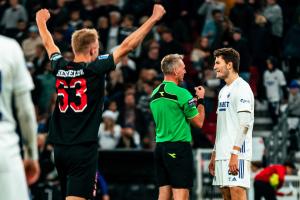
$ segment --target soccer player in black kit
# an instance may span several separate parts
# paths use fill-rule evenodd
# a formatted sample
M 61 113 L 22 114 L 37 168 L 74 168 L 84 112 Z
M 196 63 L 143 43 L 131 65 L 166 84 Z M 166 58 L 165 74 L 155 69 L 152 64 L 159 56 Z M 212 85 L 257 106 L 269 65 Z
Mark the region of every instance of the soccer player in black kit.
M 104 77 L 107 72 L 115 69 L 115 64 L 119 62 L 121 58 L 137 47 L 154 25 L 166 13 L 162 5 L 154 5 L 152 16 L 139 28 L 125 39 L 115 51 L 110 55 L 105 55 L 99 56 L 99 48 L 98 35 L 96 29 L 82 29 L 74 32 L 72 36 L 72 48 L 75 56 L 74 61 L 69 62 L 63 58 L 57 46 L 55 45 L 51 35 L 47 28 L 46 23 L 50 16 L 48 9 L 42 9 L 36 13 L 36 20 L 41 38 L 49 56 L 56 78 L 56 84 L 57 98 L 54 112 L 50 124 L 49 136 L 48 141 L 54 145 L 54 153 L 55 163 L 61 184 L 63 198 L 70 200 L 77 200 L 92 199 L 98 158 L 97 151 L 97 135 L 101 117 L 101 109 L 103 104 L 104 90 Z

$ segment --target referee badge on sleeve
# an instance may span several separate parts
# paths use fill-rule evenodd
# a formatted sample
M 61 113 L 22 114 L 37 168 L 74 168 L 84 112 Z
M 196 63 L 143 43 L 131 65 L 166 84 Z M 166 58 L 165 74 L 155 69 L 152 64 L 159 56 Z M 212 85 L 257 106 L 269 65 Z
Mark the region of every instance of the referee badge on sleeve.
M 193 98 L 188 101 L 188 105 L 191 107 L 197 106 L 197 100 L 194 98 Z

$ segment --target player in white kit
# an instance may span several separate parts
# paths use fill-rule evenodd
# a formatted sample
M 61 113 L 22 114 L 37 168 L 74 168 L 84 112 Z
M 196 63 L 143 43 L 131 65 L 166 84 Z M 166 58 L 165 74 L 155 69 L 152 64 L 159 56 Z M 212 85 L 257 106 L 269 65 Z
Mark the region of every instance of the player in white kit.
M 40 169 L 38 162 L 37 139 L 37 127 L 35 114 L 30 91 L 34 88 L 33 83 L 29 73 L 26 68 L 23 52 L 16 41 L 0 35 L 0 121 L 0 199 L 11 200 L 29 200 L 29 197 L 27 183 L 30 184 L 34 183 L 38 178 Z M 16 122 L 13 116 L 13 98 L 16 110 L 16 113 L 24 140 L 24 144 L 26 148 L 25 152 L 26 156 L 24 161 L 21 159 L 19 143 L 19 137 L 15 131 L 16 127 Z M 24 166 L 26 170 L 26 177 L 25 175 Z
M 238 52 L 231 48 L 222 48 L 224 49 L 219 49 L 214 52 L 215 62 L 214 69 L 218 78 L 223 79 L 226 84 L 221 90 L 218 97 L 217 120 L 217 129 L 215 145 L 211 158 L 209 166 L 210 173 L 214 176 L 213 185 L 218 185 L 225 200 L 243 200 L 247 199 L 246 189 L 250 187 L 250 165 L 252 150 L 252 134 L 254 119 L 254 98 L 253 93 L 248 83 L 239 77 L 238 73 L 240 60 L 240 57 Z

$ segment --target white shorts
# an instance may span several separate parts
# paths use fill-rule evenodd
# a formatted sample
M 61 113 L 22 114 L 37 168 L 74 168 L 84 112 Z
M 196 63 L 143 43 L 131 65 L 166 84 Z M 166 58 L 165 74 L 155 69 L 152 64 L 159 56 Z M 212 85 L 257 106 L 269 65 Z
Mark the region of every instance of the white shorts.
M 0 199 L 11 200 L 29 200 L 29 196 L 28 189 L 26 181 L 24 169 L 23 162 L 19 153 L 12 156 L 9 155 L 8 151 L 6 151 L 2 148 L 0 148 L 0 194 L 1 198 Z
M 232 187 L 237 186 L 246 188 L 250 188 L 250 168 L 251 164 L 250 161 L 246 160 L 239 160 L 239 165 L 238 163 L 239 168 L 239 172 L 237 175 L 233 175 L 229 174 L 229 160 L 219 160 L 215 161 L 215 176 L 213 180 L 213 185 L 219 186 L 222 187 Z

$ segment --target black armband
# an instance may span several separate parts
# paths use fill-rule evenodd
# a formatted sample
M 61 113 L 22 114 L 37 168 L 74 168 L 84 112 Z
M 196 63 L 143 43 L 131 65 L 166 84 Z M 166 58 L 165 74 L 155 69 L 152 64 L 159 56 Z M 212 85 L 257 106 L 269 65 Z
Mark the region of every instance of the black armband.
M 204 106 L 204 98 L 197 98 L 197 106 L 201 104 L 202 105 Z

